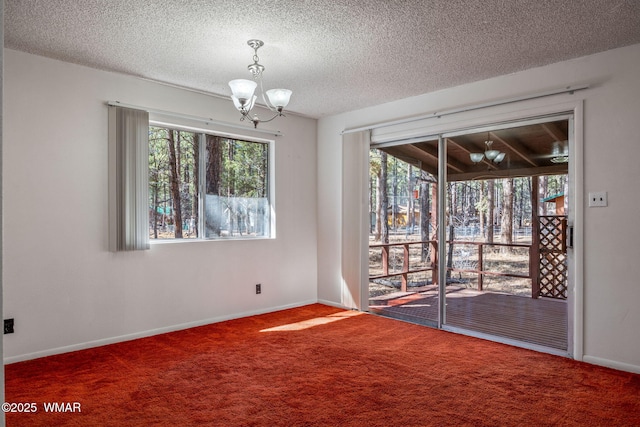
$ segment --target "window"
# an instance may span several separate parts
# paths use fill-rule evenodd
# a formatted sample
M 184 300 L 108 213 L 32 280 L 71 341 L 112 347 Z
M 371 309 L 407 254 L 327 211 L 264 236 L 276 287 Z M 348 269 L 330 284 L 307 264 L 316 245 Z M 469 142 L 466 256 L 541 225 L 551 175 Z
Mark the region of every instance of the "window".
M 155 126 L 149 127 L 149 239 L 218 239 L 241 238 L 269 238 L 271 234 L 271 210 L 269 196 L 269 143 L 241 140 L 229 137 Z

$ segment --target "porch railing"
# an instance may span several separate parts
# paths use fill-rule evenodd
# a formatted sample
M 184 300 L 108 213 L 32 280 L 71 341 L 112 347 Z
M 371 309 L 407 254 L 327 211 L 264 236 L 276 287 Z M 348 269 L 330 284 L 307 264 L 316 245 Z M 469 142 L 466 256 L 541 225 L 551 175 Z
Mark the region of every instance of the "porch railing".
M 484 275 L 493 276 L 531 279 L 534 265 L 536 261 L 533 256 L 532 245 L 522 244 L 514 244 L 462 241 L 448 241 L 448 245 L 468 245 L 477 247 L 476 265 L 476 269 L 457 268 L 453 267 L 447 268 L 448 271 L 454 272 L 473 273 L 477 274 L 477 289 L 481 291 L 483 287 Z M 407 292 L 408 278 L 409 274 L 432 271 L 432 284 L 438 284 L 437 249 L 438 242 L 434 240 L 420 241 L 369 245 L 370 249 L 377 248 L 381 248 L 382 254 L 382 274 L 368 276 L 370 280 L 399 276 L 401 276 L 401 291 Z M 484 250 L 485 246 L 512 247 L 527 248 L 529 261 L 527 274 L 506 273 L 484 269 Z M 425 267 L 414 268 L 410 268 L 410 246 L 415 245 L 427 245 L 431 246 L 430 253 L 434 254 L 429 262 L 425 261 L 429 265 Z M 403 247 L 403 264 L 401 271 L 389 271 L 390 248 L 395 247 Z
M 409 259 L 409 247 L 412 245 L 431 245 L 431 254 L 437 254 L 437 240 L 430 240 L 428 241 L 420 241 L 396 243 L 369 245 L 369 248 L 381 248 L 382 254 L 382 274 L 368 277 L 371 280 L 397 276 L 401 276 L 401 290 L 406 293 L 408 282 L 408 274 L 432 271 L 432 283 L 437 283 L 437 259 L 434 255 L 430 266 L 411 269 Z M 403 263 L 402 270 L 389 272 L 389 255 L 392 247 L 403 247 Z

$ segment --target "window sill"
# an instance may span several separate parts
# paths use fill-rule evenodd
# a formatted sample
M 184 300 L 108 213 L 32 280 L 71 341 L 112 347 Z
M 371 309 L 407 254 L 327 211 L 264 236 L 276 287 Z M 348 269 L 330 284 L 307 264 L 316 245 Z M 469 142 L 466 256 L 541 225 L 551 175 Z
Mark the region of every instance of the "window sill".
M 275 240 L 275 237 L 235 237 L 237 238 L 203 239 L 197 238 L 169 239 L 150 239 L 150 246 L 158 245 L 173 244 L 196 243 L 217 242 L 244 241 L 254 241 Z

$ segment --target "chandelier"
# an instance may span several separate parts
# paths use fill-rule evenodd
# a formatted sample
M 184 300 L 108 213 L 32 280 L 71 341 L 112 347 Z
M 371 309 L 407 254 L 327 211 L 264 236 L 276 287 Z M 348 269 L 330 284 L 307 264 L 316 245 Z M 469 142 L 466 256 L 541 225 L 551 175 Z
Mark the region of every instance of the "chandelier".
M 489 139 L 489 134 L 485 143 L 485 149 L 484 153 L 470 153 L 470 158 L 473 163 L 478 163 L 482 161 L 486 157 L 487 160 L 492 161 L 497 164 L 503 161 L 506 154 L 492 148 L 493 141 Z
M 265 69 L 263 65 L 259 64 L 258 49 L 264 45 L 263 41 L 255 39 L 251 39 L 247 43 L 254 51 L 253 59 L 254 63 L 247 66 L 249 72 L 253 75 L 253 80 L 239 79 L 232 80 L 228 83 L 232 92 L 231 98 L 235 106 L 241 114 L 241 121 L 247 119 L 251 121 L 256 128 L 259 123 L 268 122 L 280 116 L 284 116 L 283 110 L 289 102 L 292 91 L 287 89 L 272 89 L 265 92 L 263 88 L 262 79 L 262 75 Z M 259 119 L 255 113 L 252 118 L 250 113 L 255 104 L 257 97 L 254 93 L 259 83 L 262 98 L 265 104 L 274 114 L 270 119 L 264 120 Z

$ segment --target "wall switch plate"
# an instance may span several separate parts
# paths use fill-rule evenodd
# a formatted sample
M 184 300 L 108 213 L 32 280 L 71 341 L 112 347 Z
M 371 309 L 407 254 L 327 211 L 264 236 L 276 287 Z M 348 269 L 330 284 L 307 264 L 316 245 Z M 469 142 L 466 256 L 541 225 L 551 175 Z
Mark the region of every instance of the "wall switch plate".
M 14 333 L 14 319 L 12 318 L 8 319 L 4 319 L 4 334 L 7 334 Z
M 261 294 L 261 284 L 256 284 L 256 294 Z
M 591 207 L 604 207 L 608 206 L 607 196 L 607 192 L 591 192 L 587 195 L 589 196 L 589 201 L 588 206 Z

